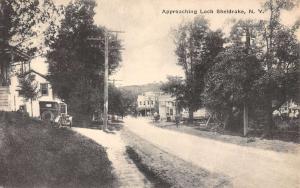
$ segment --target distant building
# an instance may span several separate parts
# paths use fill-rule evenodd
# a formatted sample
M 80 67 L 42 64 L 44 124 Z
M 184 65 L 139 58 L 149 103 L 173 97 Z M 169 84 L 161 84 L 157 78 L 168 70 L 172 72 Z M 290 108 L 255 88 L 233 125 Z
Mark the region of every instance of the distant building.
M 163 94 L 158 97 L 159 111 L 160 118 L 164 120 L 175 120 L 176 112 L 176 99 L 170 95 L 164 94 Z
M 207 110 L 206 108 L 201 108 L 197 110 L 198 111 L 193 112 L 193 116 L 194 120 L 199 120 L 208 119 L 210 115 L 210 114 Z M 183 120 L 184 119 L 188 119 L 189 117 L 189 113 L 188 109 L 183 109 L 181 112 Z
M 160 115 L 160 119 L 163 120 L 170 121 L 174 121 L 177 114 L 180 113 L 182 119 L 187 119 L 189 118 L 189 114 L 188 109 L 178 109 L 176 98 L 162 92 L 146 92 L 141 95 L 138 95 L 137 102 L 137 110 L 139 115 L 142 116 L 150 116 L 154 114 L 156 112 Z M 210 116 L 209 112 L 204 108 L 200 108 L 202 109 L 199 109 L 193 113 L 194 117 L 195 120 L 199 120 L 206 119 Z
M 291 100 L 286 102 L 279 108 L 280 109 L 274 111 L 273 114 L 274 115 L 276 115 L 278 112 L 278 115 L 284 116 L 288 116 L 287 117 L 292 115 L 293 116 L 298 118 L 299 117 L 300 109 L 300 105 L 299 105 L 295 102 Z
M 141 95 L 138 95 L 137 102 L 137 110 L 140 116 L 150 116 L 154 114 L 156 112 L 159 114 L 161 119 L 166 120 L 173 120 L 175 119 L 176 111 L 176 101 L 174 97 L 171 97 L 171 95 L 165 94 L 161 92 L 146 92 Z
M 149 116 L 153 114 L 158 111 L 158 106 L 157 108 L 158 102 L 158 98 L 160 94 L 160 92 L 146 92 L 141 95 L 138 95 L 137 102 L 137 110 L 139 115 L 144 116 Z

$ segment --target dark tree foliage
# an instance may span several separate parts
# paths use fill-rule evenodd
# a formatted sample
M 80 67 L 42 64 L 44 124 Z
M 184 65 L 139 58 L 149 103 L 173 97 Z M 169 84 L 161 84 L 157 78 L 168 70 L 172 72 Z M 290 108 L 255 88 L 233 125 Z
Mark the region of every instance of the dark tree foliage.
M 98 110 L 103 102 L 102 92 L 103 88 L 104 68 L 104 41 L 105 28 L 101 27 L 95 25 L 93 18 L 95 14 L 94 9 L 96 5 L 95 0 L 78 0 L 66 6 L 60 28 L 50 27 L 47 33 L 46 45 L 51 49 L 47 52 L 47 57 L 49 65 L 50 80 L 53 86 L 55 93 L 69 104 L 70 110 L 78 113 L 82 113 L 90 116 L 94 111 Z M 110 35 L 109 52 L 109 73 L 111 74 L 118 66 L 121 60 L 120 47 L 120 41 Z M 89 40 L 91 38 L 99 38 L 104 40 L 99 42 Z
M 272 130 L 274 126 L 274 122 L 272 118 L 272 112 L 279 107 L 285 102 L 291 99 L 296 100 L 299 93 L 299 65 L 300 61 L 299 50 L 299 42 L 295 36 L 295 32 L 299 27 L 299 20 L 291 27 L 289 28 L 280 23 L 280 15 L 283 10 L 290 10 L 299 5 L 299 1 L 295 0 L 268 0 L 265 4 L 265 8 L 271 13 L 268 21 L 262 23 L 262 35 L 264 48 L 266 49 L 263 54 L 263 65 L 266 71 L 257 84 L 261 89 L 261 94 L 264 100 L 264 110 L 266 113 L 265 131 L 264 136 L 272 136 Z
M 0 3 L 0 15 L 1 35 L 1 41 L 2 47 L 6 45 L 11 45 L 23 49 L 31 55 L 36 50 L 30 38 L 37 36 L 39 29 L 39 24 L 49 22 L 52 16 L 58 12 L 58 9 L 56 8 L 51 0 L 45 0 L 41 1 L 37 0 L 2 0 Z
M 35 80 L 33 76 L 29 74 L 28 74 L 24 76 L 19 76 L 18 78 L 20 85 L 20 92 L 24 98 L 28 100 L 29 99 L 35 99 L 37 97 L 38 91 L 38 87 L 37 83 L 34 83 Z
M 125 106 L 122 93 L 119 89 L 112 85 L 109 85 L 109 94 L 108 98 L 109 104 L 108 110 L 109 114 L 114 114 L 124 116 L 125 114 Z
M 176 97 L 177 105 L 178 108 L 180 109 L 188 107 L 187 95 L 186 88 L 187 88 L 185 80 L 184 80 L 180 77 L 172 76 L 168 76 L 167 79 L 168 79 L 167 82 L 163 83 L 161 86 L 161 90 L 165 92 L 165 93 L 169 93 L 174 97 Z
M 27 55 L 32 56 L 39 50 L 39 44 L 36 43 L 36 38 L 39 34 L 41 24 L 45 24 L 53 19 L 53 15 L 58 13 L 58 11 L 51 0 L 1 0 L 0 3 L 0 71 L 1 69 L 0 75 L 2 84 L 7 84 L 9 72 L 11 64 L 10 62 L 20 60 L 13 57 L 10 52 L 20 50 L 26 53 Z
M 222 32 L 218 30 L 219 31 L 211 31 L 207 22 L 203 17 L 196 17 L 193 21 L 180 25 L 178 29 L 175 32 L 175 37 L 176 53 L 178 60 L 177 64 L 181 66 L 185 73 L 185 83 L 181 86 L 185 88 L 181 90 L 185 93 L 175 97 L 183 97 L 184 100 L 180 99 L 184 106 L 189 109 L 189 118 L 191 122 L 193 119 L 193 112 L 195 111 L 203 105 L 201 94 L 202 94 L 205 86 L 204 81 L 205 76 L 209 68 L 213 65 L 215 56 L 223 49 L 223 45 L 224 41 Z M 174 84 L 172 83 L 164 85 L 165 91 L 170 91 L 173 89 L 166 89 L 167 85 L 171 86 Z
M 124 115 L 137 115 L 137 110 L 136 112 L 137 106 L 137 94 L 134 92 L 129 90 L 123 89 L 120 90 L 122 95 L 123 107 Z
M 275 1 L 270 0 L 266 2 L 266 7 L 270 12 L 270 19 L 267 21 L 238 21 L 233 27 L 225 51 L 219 54 L 215 60 L 215 64 L 208 74 L 205 93 L 206 99 L 206 105 L 214 112 L 220 116 L 229 129 L 236 124 L 237 128 L 242 125 L 241 120 L 241 114 L 242 104 L 247 104 L 255 117 L 263 116 L 262 121 L 265 127 L 265 136 L 270 135 L 273 125 L 272 112 L 277 109 L 285 102 L 291 100 L 297 100 L 299 97 L 299 71 L 300 53 L 299 42 L 296 37 L 295 32 L 299 26 L 298 22 L 290 28 L 280 23 L 280 14 L 283 9 L 288 10 L 295 6 L 294 1 L 279 0 Z M 258 115 L 254 113 L 259 109 L 261 110 Z M 236 118 L 237 122 L 230 123 Z
M 259 92 L 255 85 L 255 81 L 261 76 L 263 71 L 259 61 L 255 55 L 256 54 L 249 54 L 245 52 L 245 48 L 237 46 L 229 46 L 215 59 L 216 63 L 210 71 L 206 79 L 205 100 L 205 106 L 219 119 L 224 122 L 226 128 L 234 130 L 241 128 L 242 124 L 242 118 L 243 106 L 245 103 L 254 105 L 258 103 L 257 97 Z

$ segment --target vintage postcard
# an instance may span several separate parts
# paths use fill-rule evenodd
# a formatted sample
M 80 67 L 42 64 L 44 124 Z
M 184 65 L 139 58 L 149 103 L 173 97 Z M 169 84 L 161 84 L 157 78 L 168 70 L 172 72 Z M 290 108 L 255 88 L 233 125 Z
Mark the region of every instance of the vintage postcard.
M 300 188 L 300 4 L 299 0 L 83 0 L 0 0 L 0 188 L 40 188 L 84 188 L 95 187 L 112 188 L 125 187 L 129 188 L 158 187 L 206 188 L 217 187 L 252 188 Z

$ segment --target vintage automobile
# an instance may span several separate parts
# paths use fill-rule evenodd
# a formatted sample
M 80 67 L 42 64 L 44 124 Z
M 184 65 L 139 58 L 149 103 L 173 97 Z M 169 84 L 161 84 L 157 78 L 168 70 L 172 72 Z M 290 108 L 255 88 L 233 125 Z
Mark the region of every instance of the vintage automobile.
M 40 114 L 41 120 L 50 122 L 56 124 L 54 125 L 63 126 L 67 126 L 71 127 L 72 125 L 72 116 L 68 115 L 67 112 L 67 106 L 66 104 L 62 102 L 50 101 L 41 101 L 39 102 L 40 110 Z

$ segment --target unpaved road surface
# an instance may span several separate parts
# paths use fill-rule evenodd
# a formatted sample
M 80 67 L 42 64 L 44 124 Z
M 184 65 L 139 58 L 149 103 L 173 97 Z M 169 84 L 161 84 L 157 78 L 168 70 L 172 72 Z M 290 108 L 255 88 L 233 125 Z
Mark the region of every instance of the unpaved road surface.
M 220 173 L 230 177 L 230 180 L 234 187 L 257 188 L 257 187 L 268 188 L 300 188 L 300 157 L 299 153 L 294 154 L 282 153 L 254 148 L 247 147 L 226 143 L 169 130 L 159 128 L 150 124 L 148 119 L 136 118 L 127 117 L 124 121 L 128 130 L 136 134 L 161 149 L 186 161 L 212 172 Z
M 118 182 L 118 187 L 126 188 L 141 187 L 149 188 L 153 186 L 138 169 L 131 159 L 127 156 L 126 151 L 126 147 L 123 141 L 120 136 L 120 132 L 110 133 L 106 133 L 100 130 L 83 128 L 71 128 L 80 134 L 85 136 L 93 140 L 99 144 L 107 148 L 107 152 L 109 160 L 111 161 L 114 168 L 114 173 L 116 174 Z

